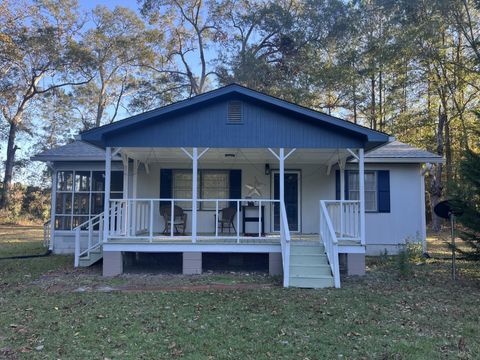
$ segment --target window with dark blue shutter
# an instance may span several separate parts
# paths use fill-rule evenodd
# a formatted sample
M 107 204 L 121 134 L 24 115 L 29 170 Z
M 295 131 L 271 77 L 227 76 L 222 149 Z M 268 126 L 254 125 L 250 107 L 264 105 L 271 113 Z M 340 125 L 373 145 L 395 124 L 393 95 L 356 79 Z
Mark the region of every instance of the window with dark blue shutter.
M 386 213 L 390 213 L 390 178 L 388 170 L 382 170 L 377 172 L 378 196 L 377 195 L 378 203 L 378 212 Z
M 386 213 L 390 212 L 390 190 L 389 171 L 385 170 L 373 171 L 369 170 L 365 172 L 365 202 L 366 212 L 377 212 Z M 358 171 L 345 171 L 345 199 L 358 200 L 359 196 L 358 185 Z M 339 190 L 340 186 L 340 173 L 338 169 L 336 172 L 336 199 L 340 199 L 340 194 Z

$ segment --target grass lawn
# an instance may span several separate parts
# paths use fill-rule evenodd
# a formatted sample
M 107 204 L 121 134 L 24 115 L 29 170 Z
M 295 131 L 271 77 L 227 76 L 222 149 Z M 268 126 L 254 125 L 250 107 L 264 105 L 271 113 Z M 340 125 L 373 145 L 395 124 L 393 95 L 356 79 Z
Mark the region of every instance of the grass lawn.
M 343 279 L 342 289 L 306 290 L 280 288 L 278 279 L 259 274 L 210 274 L 199 276 L 157 275 L 128 275 L 106 280 L 100 277 L 100 266 L 74 271 L 71 257 L 52 256 L 45 258 L 0 261 L 0 358 L 13 359 L 170 359 L 174 358 L 197 359 L 400 359 L 477 358 L 480 353 L 480 269 L 478 264 L 459 261 L 459 282 L 453 283 L 450 279 L 448 261 L 431 260 L 421 265 L 413 265 L 412 273 L 406 278 L 399 278 L 395 260 L 383 258 L 369 259 L 368 273 L 365 277 Z M 0 257 L 13 253 L 14 246 L 4 246 L 5 236 L 0 241 Z M 20 245 L 20 253 L 27 251 L 23 236 L 12 236 Z

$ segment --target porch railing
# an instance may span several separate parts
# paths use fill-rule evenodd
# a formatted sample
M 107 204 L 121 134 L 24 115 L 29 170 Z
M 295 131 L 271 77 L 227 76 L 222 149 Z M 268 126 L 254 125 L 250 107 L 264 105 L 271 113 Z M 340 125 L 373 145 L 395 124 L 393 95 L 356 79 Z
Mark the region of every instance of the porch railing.
M 338 240 L 337 235 L 331 220 L 330 214 L 327 207 L 327 201 L 320 200 L 320 214 L 319 223 L 320 239 L 324 245 L 326 254 L 328 258 L 331 269 L 334 279 L 334 284 L 336 288 L 340 288 L 340 274 L 338 252 Z
M 169 206 L 170 213 L 168 218 L 175 219 L 175 205 L 186 203 L 192 203 L 192 199 L 110 199 L 110 206 L 114 211 L 110 213 L 108 238 L 127 238 L 152 242 L 156 239 L 168 237 L 178 239 L 190 239 L 194 242 L 199 239 L 232 239 L 239 243 L 243 240 L 260 239 L 273 239 L 263 231 L 265 218 L 266 214 L 270 214 L 270 209 L 280 205 L 280 201 L 272 199 L 196 199 L 197 209 L 201 204 L 211 212 L 212 216 L 208 221 L 210 225 L 200 224 L 203 228 L 208 227 L 209 231 L 205 232 L 198 232 L 196 236 L 176 232 L 175 226 L 165 226 L 165 219 L 160 215 L 160 206 Z M 241 232 L 241 211 L 242 204 L 253 201 L 258 210 L 258 227 L 253 231 L 248 231 L 248 236 Z M 224 203 L 236 209 L 234 221 L 235 232 L 231 233 L 219 233 L 218 220 Z M 281 222 L 286 223 L 286 212 L 285 219 L 281 216 Z M 280 214 L 286 211 L 280 207 Z M 189 216 L 191 210 L 184 210 Z M 262 214 L 262 207 L 266 208 Z M 200 214 L 197 210 L 197 219 Z
M 329 215 L 333 229 L 336 235 L 338 240 L 349 240 L 361 242 L 360 221 L 360 202 L 353 200 L 322 200 Z

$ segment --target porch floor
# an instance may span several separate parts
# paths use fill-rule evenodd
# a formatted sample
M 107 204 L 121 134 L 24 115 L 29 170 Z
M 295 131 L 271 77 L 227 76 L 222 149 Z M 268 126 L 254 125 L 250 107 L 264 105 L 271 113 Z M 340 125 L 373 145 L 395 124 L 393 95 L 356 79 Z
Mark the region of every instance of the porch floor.
M 227 233 L 223 234 L 218 234 L 218 237 L 215 237 L 215 233 L 198 233 L 196 244 L 220 244 L 271 245 L 275 245 L 280 243 L 280 235 L 275 233 L 267 234 L 260 238 L 255 236 L 241 236 L 238 243 L 236 235 Z M 154 233 L 152 240 L 147 236 L 140 236 L 132 237 L 118 236 L 120 237 L 111 236 L 108 241 L 110 243 L 115 243 L 119 244 L 124 243 L 137 243 L 172 244 L 192 244 L 192 239 L 191 234 L 187 233 L 184 235 L 176 235 L 172 237 L 161 233 Z M 293 233 L 291 236 L 291 241 L 297 243 L 308 242 L 316 242 L 320 239 L 318 234 L 311 234 Z M 343 239 L 339 241 L 339 246 L 362 246 L 357 240 L 347 240 Z

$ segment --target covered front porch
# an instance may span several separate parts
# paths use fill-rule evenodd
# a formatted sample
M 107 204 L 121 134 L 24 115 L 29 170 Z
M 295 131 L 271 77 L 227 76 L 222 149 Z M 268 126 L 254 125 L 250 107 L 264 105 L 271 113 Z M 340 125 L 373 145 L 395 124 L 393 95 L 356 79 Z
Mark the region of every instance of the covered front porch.
M 358 197 L 345 201 L 345 193 L 337 188 L 345 188 L 345 166 L 348 159 L 363 158 L 363 149 L 317 149 L 185 148 L 118 148 L 110 150 L 111 154 L 120 154 L 123 160 L 124 172 L 124 190 L 122 199 L 104 199 L 110 210 L 108 232 L 104 230 L 106 241 L 116 241 L 128 239 L 139 242 L 170 241 L 214 241 L 245 243 L 264 241 L 278 241 L 285 229 L 298 240 L 310 240 L 321 233 L 320 226 L 321 200 L 328 200 L 325 204 L 333 225 L 337 225 L 339 239 L 363 244 L 361 233 L 361 206 L 363 191 L 358 191 Z M 356 189 L 364 188 L 364 176 L 358 176 Z M 363 160 L 354 165 L 358 173 L 363 172 Z M 333 201 L 341 201 L 344 208 L 341 212 L 339 203 Z M 106 188 L 109 179 L 106 173 Z M 109 165 L 106 158 L 106 169 Z
M 228 252 L 280 252 L 287 263 L 290 244 L 321 244 L 338 264 L 338 252 L 363 252 L 365 242 L 362 203 L 364 203 L 364 161 L 363 149 L 322 149 L 182 148 L 107 148 L 105 163 L 105 194 L 110 194 L 111 157 L 120 155 L 123 161 L 123 197 L 115 200 L 105 195 L 105 211 L 76 228 L 76 265 L 81 257 L 101 246 L 106 250 L 153 252 L 182 250 Z M 346 200 L 344 191 L 346 178 L 346 164 L 349 159 L 356 159 L 357 177 L 358 199 Z

